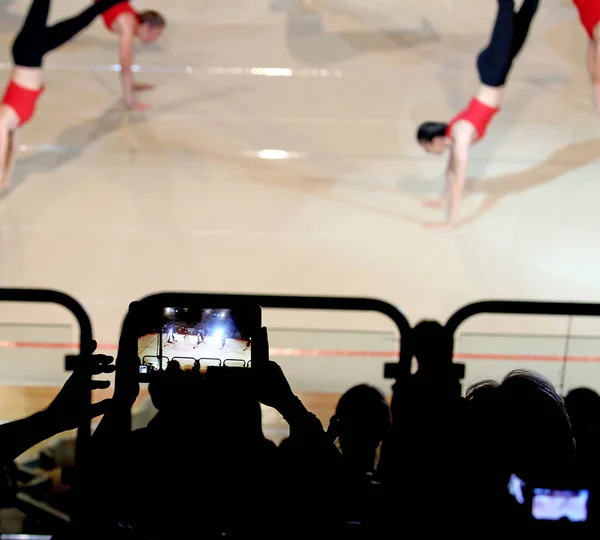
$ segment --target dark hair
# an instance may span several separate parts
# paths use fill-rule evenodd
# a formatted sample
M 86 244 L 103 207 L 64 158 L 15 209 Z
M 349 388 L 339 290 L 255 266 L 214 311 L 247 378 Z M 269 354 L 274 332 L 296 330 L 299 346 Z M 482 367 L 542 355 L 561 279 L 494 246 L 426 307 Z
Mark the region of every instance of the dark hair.
M 422 123 L 419 127 L 417 133 L 417 140 L 420 142 L 431 142 L 437 137 L 445 137 L 447 131 L 448 123 L 427 121 Z
M 484 430 L 489 436 L 490 450 L 498 452 L 506 462 L 516 459 L 531 466 L 540 467 L 544 465 L 558 470 L 575 455 L 575 442 L 572 434 L 571 425 L 564 402 L 551 383 L 541 375 L 527 370 L 520 369 L 512 371 L 499 383 L 492 380 L 481 381 L 467 390 L 466 398 L 474 406 L 475 418 L 478 424 L 476 429 Z
M 581 387 L 572 390 L 568 393 L 565 399 L 566 408 L 574 428 L 577 427 L 578 430 L 587 429 L 593 427 L 600 426 L 600 395 L 595 391 L 589 388 Z
M 390 411 L 389 406 L 383 394 L 375 387 L 365 384 L 361 384 L 351 388 L 342 395 L 338 402 L 335 415 L 339 419 L 343 420 L 347 419 L 362 429 L 367 429 L 372 432 L 376 438 L 381 439 L 389 429 L 391 422 Z
M 152 28 L 164 28 L 166 25 L 166 20 L 162 14 L 157 11 L 153 10 L 146 10 L 139 13 L 139 17 L 141 24 L 146 24 Z

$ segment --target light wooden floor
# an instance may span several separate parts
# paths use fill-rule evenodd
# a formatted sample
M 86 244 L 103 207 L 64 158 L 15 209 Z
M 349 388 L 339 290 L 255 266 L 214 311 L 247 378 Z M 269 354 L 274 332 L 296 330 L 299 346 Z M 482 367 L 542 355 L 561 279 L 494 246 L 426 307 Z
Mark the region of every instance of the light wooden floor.
M 487 42 L 496 4 L 493 0 L 373 0 L 253 0 L 195 1 L 136 0 L 136 6 L 163 9 L 170 22 L 162 43 L 139 52 L 140 78 L 157 84 L 155 91 L 143 97 L 155 107 L 144 113 L 126 113 L 120 105 L 118 75 L 111 69 L 117 58 L 117 43 L 100 22 L 47 59 L 47 89 L 34 122 L 23 129 L 12 191 L 0 196 L 0 286 L 46 286 L 66 291 L 82 301 L 92 318 L 99 342 L 115 343 L 123 315 L 130 300 L 160 290 L 360 295 L 384 298 L 399 306 L 414 323 L 422 317 L 444 319 L 461 304 L 489 297 L 600 301 L 600 250 L 596 249 L 600 218 L 600 130 L 584 65 L 586 37 L 569 2 L 545 0 L 510 80 L 505 106 L 484 142 L 473 149 L 468 193 L 461 210 L 461 227 L 446 233 L 424 230 L 423 222 L 443 217 L 420 206 L 419 199 L 441 191 L 445 160 L 424 155 L 413 139 L 418 122 L 428 119 L 447 119 L 466 103 L 477 83 L 474 65 L 477 52 Z M 9 62 L 9 45 L 25 14 L 27 0 L 10 0 L 0 4 L 0 62 Z M 310 315 L 297 314 L 294 328 L 340 327 L 338 316 L 316 325 Z M 295 391 L 311 393 L 320 371 L 316 368 L 304 377 L 294 376 Z M 54 2 L 53 20 L 81 9 L 81 1 Z M 352 369 L 339 369 L 340 387 L 353 385 Z M 33 309 L 18 320 L 41 322 Z M 7 64 L 2 64 L 0 79 L 8 78 Z M 375 322 L 363 330 L 381 329 Z

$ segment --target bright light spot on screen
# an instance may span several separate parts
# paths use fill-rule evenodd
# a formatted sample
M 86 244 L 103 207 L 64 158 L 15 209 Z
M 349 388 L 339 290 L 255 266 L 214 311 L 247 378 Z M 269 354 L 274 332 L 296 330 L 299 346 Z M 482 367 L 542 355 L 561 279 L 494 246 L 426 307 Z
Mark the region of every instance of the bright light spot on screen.
M 221 340 L 224 334 L 223 329 L 218 329 L 213 333 L 213 337 L 216 339 Z
M 221 311 L 220 318 L 224 318 L 226 314 L 226 311 L 223 311 L 222 313 Z

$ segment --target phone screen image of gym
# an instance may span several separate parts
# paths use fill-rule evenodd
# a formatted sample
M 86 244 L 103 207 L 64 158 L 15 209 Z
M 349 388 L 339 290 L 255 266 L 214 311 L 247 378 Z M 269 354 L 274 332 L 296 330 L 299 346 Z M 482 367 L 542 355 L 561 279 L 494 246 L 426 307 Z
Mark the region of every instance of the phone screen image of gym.
M 575 491 L 561 490 L 535 489 L 532 504 L 532 515 L 536 520 L 555 521 L 563 519 L 567 519 L 572 522 L 583 522 L 587 521 L 589 492 L 588 490 L 579 490 Z
M 169 307 L 164 309 L 161 328 L 140 337 L 138 341 L 138 354 L 141 360 L 140 373 L 146 373 L 165 369 L 170 361 L 176 360 L 184 370 L 195 366 L 203 371 L 210 366 L 219 367 L 251 368 L 251 335 L 246 314 L 230 309 L 217 309 L 205 308 L 201 309 Z

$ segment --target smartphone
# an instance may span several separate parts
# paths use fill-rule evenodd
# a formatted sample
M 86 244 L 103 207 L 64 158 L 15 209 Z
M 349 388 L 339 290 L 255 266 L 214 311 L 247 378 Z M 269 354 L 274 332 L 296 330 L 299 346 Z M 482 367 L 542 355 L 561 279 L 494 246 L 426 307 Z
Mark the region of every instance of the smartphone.
M 588 506 L 590 494 L 588 489 L 559 489 L 537 488 L 529 489 L 526 483 L 516 475 L 512 473 L 507 487 L 510 494 L 518 504 L 530 506 L 531 516 L 534 520 L 541 522 L 566 521 L 573 523 L 586 523 L 588 518 Z
M 137 307 L 137 349 L 140 362 L 139 371 L 139 381 L 148 381 L 154 373 L 166 370 L 170 362 L 176 361 L 183 370 L 196 369 L 202 373 L 208 373 L 217 369 L 231 368 L 241 370 L 252 368 L 255 363 L 252 353 L 252 342 L 262 325 L 262 315 L 260 306 L 249 303 L 227 303 L 217 302 L 218 298 L 214 298 L 207 304 L 205 295 L 158 295 L 168 304 L 153 302 Z
M 585 489 L 573 490 L 566 490 L 539 488 L 534 488 L 533 493 L 531 513 L 533 518 L 540 521 L 552 521 L 567 520 L 573 523 L 583 523 L 587 521 L 588 515 L 589 490 Z

